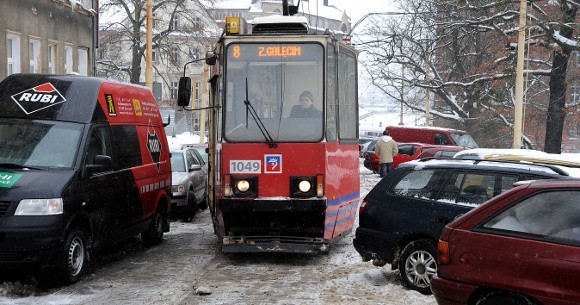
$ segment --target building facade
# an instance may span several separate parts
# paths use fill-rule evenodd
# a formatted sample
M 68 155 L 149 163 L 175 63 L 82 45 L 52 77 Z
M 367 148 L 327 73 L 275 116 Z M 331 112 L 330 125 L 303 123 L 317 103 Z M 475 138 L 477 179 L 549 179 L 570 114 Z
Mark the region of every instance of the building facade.
M 96 37 L 97 11 L 92 0 L 1 0 L 0 5 L 0 59 L 0 79 L 15 73 L 35 73 L 66 74 L 77 73 L 81 75 L 94 75 L 94 53 Z

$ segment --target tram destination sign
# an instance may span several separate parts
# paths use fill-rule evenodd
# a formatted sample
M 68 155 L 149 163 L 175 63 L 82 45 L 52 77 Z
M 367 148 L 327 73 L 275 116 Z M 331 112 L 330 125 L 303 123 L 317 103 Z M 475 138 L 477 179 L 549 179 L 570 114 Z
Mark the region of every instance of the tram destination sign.
M 321 60 L 323 52 L 322 44 L 314 43 L 286 43 L 282 44 L 262 43 L 235 43 L 228 46 L 228 60 L 233 61 L 300 61 Z

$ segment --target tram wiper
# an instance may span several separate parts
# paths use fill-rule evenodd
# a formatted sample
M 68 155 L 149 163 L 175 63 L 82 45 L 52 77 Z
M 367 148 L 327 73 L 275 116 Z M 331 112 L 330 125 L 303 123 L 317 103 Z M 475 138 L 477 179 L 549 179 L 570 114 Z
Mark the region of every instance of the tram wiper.
M 255 120 L 258 127 L 261 132 L 266 140 L 270 148 L 274 148 L 277 147 L 277 143 L 275 143 L 273 139 L 263 123 L 255 110 L 251 104 L 248 97 L 248 81 L 246 77 L 246 98 L 244 102 L 246 106 L 246 128 L 248 128 L 248 113 L 250 113 L 254 120 Z

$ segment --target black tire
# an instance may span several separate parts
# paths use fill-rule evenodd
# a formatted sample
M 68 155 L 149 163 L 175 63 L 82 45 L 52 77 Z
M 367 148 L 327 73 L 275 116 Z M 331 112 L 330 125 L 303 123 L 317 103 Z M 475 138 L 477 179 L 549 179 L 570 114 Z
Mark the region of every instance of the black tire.
M 88 268 L 89 264 L 87 246 L 87 240 L 84 232 L 80 229 L 74 227 L 68 234 L 57 258 L 57 262 L 56 267 L 41 271 L 41 273 L 37 275 L 37 279 L 42 286 L 53 286 L 56 284 L 64 284 L 66 285 L 74 283 L 80 280 Z
M 432 293 L 430 287 L 430 278 L 437 273 L 437 251 L 433 244 L 428 240 L 422 239 L 424 240 L 417 240 L 410 243 L 403 249 L 398 264 L 401 279 L 404 285 L 409 288 L 418 291 L 424 295 L 428 295 Z
M 143 232 L 141 235 L 143 244 L 148 247 L 161 243 L 163 239 L 164 229 L 164 214 L 158 209 L 154 216 L 153 214 L 150 226 L 147 231 Z
M 479 298 L 475 304 L 478 305 L 533 305 L 537 303 L 533 302 L 525 297 L 517 294 L 499 291 L 495 291 L 487 294 Z
M 199 208 L 202 210 L 204 210 L 208 208 L 208 199 L 209 201 L 208 196 L 207 191 L 206 191 L 203 196 L 203 200 L 202 201 L 199 205 Z
M 194 191 L 191 188 L 188 192 L 187 199 L 187 205 L 184 210 L 182 219 L 187 222 L 191 221 L 197 212 L 198 206 L 196 202 L 196 199 Z

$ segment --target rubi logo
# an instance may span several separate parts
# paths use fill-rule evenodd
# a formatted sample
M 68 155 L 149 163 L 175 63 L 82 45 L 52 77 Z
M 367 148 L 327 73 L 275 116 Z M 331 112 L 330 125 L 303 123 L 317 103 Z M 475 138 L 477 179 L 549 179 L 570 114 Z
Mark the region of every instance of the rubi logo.
M 11 97 L 16 103 L 27 115 L 65 102 L 66 100 L 63 96 L 52 84 L 47 82 L 47 83 L 42 84 L 13 95 Z

